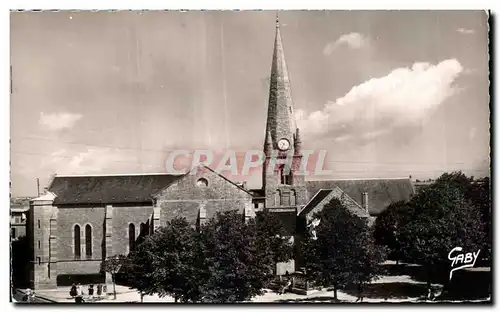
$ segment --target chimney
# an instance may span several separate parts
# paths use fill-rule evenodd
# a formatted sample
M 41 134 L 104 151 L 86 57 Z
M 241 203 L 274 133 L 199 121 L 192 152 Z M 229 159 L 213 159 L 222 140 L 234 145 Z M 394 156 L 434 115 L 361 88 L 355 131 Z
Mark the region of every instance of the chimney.
M 368 192 L 363 192 L 362 195 L 362 206 L 369 215 L 368 202 Z

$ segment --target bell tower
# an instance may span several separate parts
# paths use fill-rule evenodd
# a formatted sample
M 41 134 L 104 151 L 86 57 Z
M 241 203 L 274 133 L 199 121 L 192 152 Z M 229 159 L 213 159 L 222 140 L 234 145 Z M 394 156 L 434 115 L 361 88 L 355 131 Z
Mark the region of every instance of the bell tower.
M 295 121 L 290 81 L 284 55 L 284 51 L 281 37 L 279 19 L 277 14 L 276 19 L 276 31 L 272 61 L 266 130 L 264 148 L 265 158 L 263 172 L 263 186 L 266 198 L 265 203 L 265 208 L 278 212 L 296 212 L 298 207 L 305 205 L 307 195 L 305 186 L 304 175 L 299 172 L 302 159 L 300 134 Z

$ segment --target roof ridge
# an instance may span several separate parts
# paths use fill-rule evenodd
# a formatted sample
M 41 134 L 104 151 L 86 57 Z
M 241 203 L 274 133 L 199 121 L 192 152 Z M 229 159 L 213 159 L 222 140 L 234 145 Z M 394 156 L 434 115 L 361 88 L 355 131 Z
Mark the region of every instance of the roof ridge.
M 395 178 L 358 178 L 340 179 L 334 179 L 316 180 L 309 180 L 305 182 L 315 182 L 334 181 L 354 181 L 373 180 L 412 180 L 408 177 L 399 177 Z
M 179 174 L 159 173 L 123 173 L 125 174 L 120 173 L 118 174 L 87 174 L 67 175 L 55 175 L 54 178 L 78 177 L 99 177 L 118 176 L 116 177 L 125 176 L 152 176 L 156 175 L 175 176 L 181 176 L 184 174 L 178 173 Z

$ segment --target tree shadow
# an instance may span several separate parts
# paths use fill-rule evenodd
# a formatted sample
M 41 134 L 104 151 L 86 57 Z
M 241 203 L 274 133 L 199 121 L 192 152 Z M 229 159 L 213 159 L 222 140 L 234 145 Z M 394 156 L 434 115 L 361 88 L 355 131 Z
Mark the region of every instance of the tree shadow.
M 445 290 L 439 298 L 441 300 L 475 300 L 488 298 L 491 295 L 492 275 L 491 271 L 454 271 L 452 279 L 446 286 Z
M 283 299 L 274 301 L 274 302 L 279 303 L 316 303 L 314 302 L 321 303 L 348 303 L 350 302 L 339 300 L 335 300 L 334 297 L 330 296 L 320 296 L 316 297 L 313 297 L 297 299 Z
M 363 292 L 363 298 L 390 299 L 395 299 L 418 298 L 425 296 L 427 293 L 427 289 L 425 284 L 416 284 L 408 283 L 397 282 L 393 283 L 377 283 L 365 285 Z M 358 296 L 357 286 L 353 285 L 354 286 L 349 286 L 342 290 L 344 292 L 352 296 Z
M 402 276 L 406 275 L 411 277 L 411 279 L 419 282 L 426 283 L 427 281 L 428 273 L 425 267 L 421 265 L 404 263 L 400 263 L 398 264 L 385 264 L 381 266 L 384 268 L 385 275 L 390 276 Z M 434 271 L 431 275 L 431 283 L 442 283 L 448 273 L 447 269 L 434 269 Z

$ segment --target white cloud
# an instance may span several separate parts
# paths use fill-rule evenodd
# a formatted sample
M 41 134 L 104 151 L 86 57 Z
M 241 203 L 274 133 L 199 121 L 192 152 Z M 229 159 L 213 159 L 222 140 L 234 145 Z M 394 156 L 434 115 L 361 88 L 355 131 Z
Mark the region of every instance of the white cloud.
M 352 32 L 354 33 L 345 34 L 339 37 L 336 41 L 328 43 L 323 50 L 324 55 L 329 55 L 337 48 L 342 45 L 347 45 L 348 48 L 353 49 L 359 49 L 364 47 L 368 45 L 369 41 L 367 37 L 360 33 Z
M 449 59 L 434 65 L 427 63 L 416 63 L 410 68 L 396 68 L 389 75 L 379 78 L 374 78 L 354 87 L 342 97 L 327 103 L 323 109 L 309 113 L 299 110 L 296 113 L 297 122 L 305 136 L 311 138 L 332 137 L 335 142 L 350 140 L 368 141 L 397 131 L 401 133 L 406 129 L 421 125 L 435 110 L 441 104 L 458 89 L 452 84 L 464 70 L 460 63 L 454 59 Z
M 46 114 L 42 112 L 40 114 L 39 124 L 46 129 L 52 131 L 58 131 L 63 129 L 72 128 L 76 122 L 82 118 L 82 114 L 64 113 L 52 113 Z
M 456 30 L 456 31 L 462 34 L 467 34 L 465 35 L 473 34 L 476 32 L 472 29 L 460 28 L 457 29 Z
M 75 151 L 70 151 L 63 149 L 58 150 L 52 153 L 50 158 L 43 159 L 42 168 L 58 174 L 86 174 L 107 173 L 111 173 L 117 169 L 124 167 L 130 167 L 135 163 L 131 156 L 123 152 L 116 149 L 104 148 L 88 148 L 87 150 L 79 152 Z

